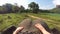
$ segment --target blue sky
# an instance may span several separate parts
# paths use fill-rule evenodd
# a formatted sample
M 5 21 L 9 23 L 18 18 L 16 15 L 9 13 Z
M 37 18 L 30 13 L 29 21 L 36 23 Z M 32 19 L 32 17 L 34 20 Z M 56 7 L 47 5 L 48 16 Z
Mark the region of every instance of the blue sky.
M 60 0 L 0 0 L 0 5 L 2 5 L 6 3 L 11 3 L 12 4 L 17 3 L 19 7 L 20 6 L 22 5 L 27 9 L 28 8 L 28 4 L 32 2 L 37 2 L 35 3 L 39 4 L 39 8 L 42 9 L 51 9 L 55 7 L 56 5 L 60 5 Z

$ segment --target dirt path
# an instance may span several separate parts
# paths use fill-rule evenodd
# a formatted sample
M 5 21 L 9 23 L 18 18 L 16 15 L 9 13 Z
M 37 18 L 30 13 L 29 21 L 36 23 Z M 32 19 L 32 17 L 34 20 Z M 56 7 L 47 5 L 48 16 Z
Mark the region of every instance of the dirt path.
M 54 21 L 53 20 L 47 19 L 45 19 L 38 17 L 31 15 L 27 15 L 32 18 L 39 19 L 50 21 Z
M 56 23 L 60 23 L 60 22 L 57 22 L 53 20 L 47 19 L 45 19 L 38 17 L 31 15 L 27 15 L 32 18 L 39 19 L 50 22 L 52 22 L 52 24 L 56 26 L 59 27 L 60 27 L 60 25 L 56 25 Z M 54 24 L 53 23 L 54 21 Z M 50 23 L 49 22 L 49 24 L 50 24 Z

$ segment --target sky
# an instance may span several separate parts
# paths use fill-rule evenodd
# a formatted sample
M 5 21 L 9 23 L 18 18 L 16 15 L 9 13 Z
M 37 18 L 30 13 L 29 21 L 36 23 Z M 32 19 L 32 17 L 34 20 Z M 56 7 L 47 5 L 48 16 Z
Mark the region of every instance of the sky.
M 14 5 L 16 2 L 18 5 L 19 6 L 23 5 L 26 9 L 28 8 L 28 4 L 32 2 L 36 2 L 39 6 L 40 9 L 51 9 L 56 7 L 56 5 L 60 5 L 60 0 L 0 0 L 0 6 L 2 6 L 4 4 L 9 3 Z

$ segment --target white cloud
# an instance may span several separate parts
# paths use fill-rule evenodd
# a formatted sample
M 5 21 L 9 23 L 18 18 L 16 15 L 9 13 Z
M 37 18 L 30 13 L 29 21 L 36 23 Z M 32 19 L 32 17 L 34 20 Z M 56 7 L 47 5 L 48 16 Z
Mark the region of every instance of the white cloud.
M 28 0 L 0 0 L 0 5 L 2 5 L 6 3 L 11 3 L 12 4 L 17 3 L 19 5 L 17 6 L 23 5 L 26 9 L 28 6 L 27 7 L 28 3 Z
M 56 5 L 60 5 L 60 0 L 53 0 L 53 3 Z

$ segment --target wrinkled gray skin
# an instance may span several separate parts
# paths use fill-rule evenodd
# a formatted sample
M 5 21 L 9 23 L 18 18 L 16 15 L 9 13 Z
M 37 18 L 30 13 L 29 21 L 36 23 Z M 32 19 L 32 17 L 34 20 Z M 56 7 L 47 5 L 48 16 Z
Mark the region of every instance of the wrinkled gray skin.
M 21 34 L 42 34 L 41 31 L 40 31 L 34 26 L 36 23 L 40 23 L 49 33 L 50 31 L 50 30 L 47 25 L 46 23 L 39 19 L 33 20 L 33 21 L 30 19 L 25 19 L 19 24 L 19 28 L 21 26 L 25 28 L 20 32 L 18 33 Z

